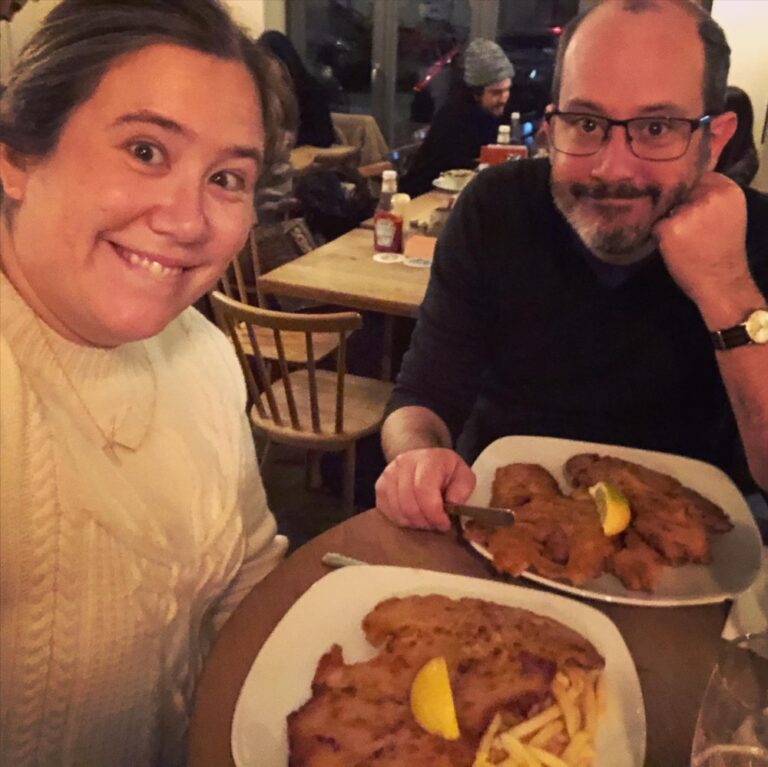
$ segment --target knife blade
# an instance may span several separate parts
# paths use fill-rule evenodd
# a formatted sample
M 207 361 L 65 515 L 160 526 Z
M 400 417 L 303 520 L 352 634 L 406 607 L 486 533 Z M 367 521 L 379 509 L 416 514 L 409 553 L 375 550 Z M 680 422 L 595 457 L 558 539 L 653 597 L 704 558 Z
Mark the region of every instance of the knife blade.
M 485 507 L 480 507 L 460 504 L 444 503 L 444 510 L 449 516 L 460 517 L 468 517 L 484 525 L 496 527 L 513 525 L 515 521 L 515 514 L 513 510 L 507 508 Z

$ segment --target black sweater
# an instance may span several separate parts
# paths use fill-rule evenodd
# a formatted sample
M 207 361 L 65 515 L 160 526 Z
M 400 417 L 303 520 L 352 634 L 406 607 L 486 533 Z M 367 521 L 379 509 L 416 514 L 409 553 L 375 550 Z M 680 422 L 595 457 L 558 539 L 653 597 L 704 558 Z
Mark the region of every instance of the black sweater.
M 658 252 L 629 270 L 597 263 L 555 207 L 549 189 L 549 162 L 542 159 L 503 164 L 483 172 L 462 194 L 438 243 L 430 282 L 388 411 L 412 404 L 429 407 L 447 423 L 463 457 L 470 462 L 494 439 L 513 434 L 553 436 L 618 444 L 683 454 L 730 468 L 738 436 L 709 335 L 696 307 L 673 282 Z M 752 273 L 764 295 L 768 294 L 768 196 L 748 190 L 748 252 Z

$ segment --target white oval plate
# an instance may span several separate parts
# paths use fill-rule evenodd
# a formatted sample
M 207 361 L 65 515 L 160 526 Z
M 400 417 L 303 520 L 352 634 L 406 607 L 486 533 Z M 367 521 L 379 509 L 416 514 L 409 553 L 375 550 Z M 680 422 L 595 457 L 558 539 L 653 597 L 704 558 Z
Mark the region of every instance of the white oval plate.
M 708 565 L 688 565 L 681 567 L 665 567 L 658 586 L 653 594 L 629 590 L 612 574 L 604 574 L 580 587 L 553 580 L 528 571 L 521 573 L 522 577 L 574 595 L 609 602 L 642 606 L 667 607 L 716 603 L 733 598 L 748 589 L 760 572 L 762 547 L 759 529 L 743 496 L 727 475 L 712 465 L 682 456 L 619 446 L 547 437 L 525 436 L 508 436 L 491 443 L 478 457 L 472 467 L 477 479 L 477 484 L 467 503 L 471 505 L 489 505 L 493 480 L 498 467 L 516 462 L 540 464 L 554 475 L 565 492 L 569 487 L 563 472 L 565 462 L 574 454 L 591 452 L 618 457 L 669 474 L 723 508 L 735 526 L 730 532 L 713 536 L 711 540 L 712 562 Z M 487 559 L 493 558 L 481 544 L 470 542 L 471 546 Z
M 360 662 L 378 653 L 367 641 L 361 627 L 362 618 L 379 602 L 389 597 L 419 594 L 442 594 L 452 598 L 473 597 L 528 610 L 557 620 L 588 638 L 607 661 L 602 679 L 606 705 L 599 720 L 594 767 L 639 767 L 644 763 L 646 726 L 641 688 L 631 655 L 616 626 L 603 614 L 589 606 L 558 595 L 490 580 L 408 568 L 366 565 L 339 569 L 318 580 L 289 610 L 261 648 L 242 687 L 234 713 L 231 737 L 232 751 L 236 767 L 286 767 L 288 760 L 286 716 L 308 700 L 318 660 L 335 643 L 341 644 L 346 662 Z

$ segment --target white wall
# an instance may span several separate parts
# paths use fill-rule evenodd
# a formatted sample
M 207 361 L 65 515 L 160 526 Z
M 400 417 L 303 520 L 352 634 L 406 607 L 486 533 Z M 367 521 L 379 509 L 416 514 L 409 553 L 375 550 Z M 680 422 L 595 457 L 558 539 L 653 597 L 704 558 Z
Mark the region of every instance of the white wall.
M 754 137 L 757 147 L 761 146 L 762 133 L 768 105 L 768 47 L 765 42 L 768 35 L 768 0 L 713 0 L 712 15 L 724 29 L 732 51 L 731 69 L 729 83 L 745 90 L 751 98 L 755 115 Z
M 0 22 L 0 82 L 4 82 L 11 67 L 24 43 L 38 27 L 44 17 L 60 0 L 29 0 L 20 12 L 16 14 L 11 22 Z M 226 5 L 230 7 L 234 18 L 255 36 L 260 35 L 265 29 L 275 29 L 285 32 L 285 0 L 224 0 Z
M 229 7 L 234 18 L 241 24 L 246 27 L 253 36 L 257 37 L 267 29 L 274 29 L 284 32 L 286 28 L 285 13 L 285 0 L 224 0 L 225 4 Z
M 57 4 L 60 0 L 31 0 L 13 18 L 11 22 L 0 21 L 0 82 L 4 82 L 12 64 L 26 41 L 38 27 L 45 15 Z

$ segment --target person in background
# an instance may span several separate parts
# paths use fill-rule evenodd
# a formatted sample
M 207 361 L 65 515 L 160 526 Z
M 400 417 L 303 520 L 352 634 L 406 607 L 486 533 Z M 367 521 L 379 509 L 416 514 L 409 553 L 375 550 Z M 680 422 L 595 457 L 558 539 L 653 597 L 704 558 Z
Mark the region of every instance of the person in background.
M 319 81 L 309 73 L 294 46 L 287 36 L 277 31 L 267 31 L 260 36 L 259 42 L 271 52 L 285 67 L 292 81 L 299 111 L 299 120 L 295 146 L 309 145 L 319 147 L 330 147 L 334 142 L 334 133 L 327 96 Z
M 463 55 L 458 77 L 446 104 L 436 113 L 425 139 L 413 159 L 409 170 L 399 183 L 399 189 L 412 197 L 429 191 L 434 180 L 444 171 L 454 169 L 475 168 L 482 145 L 495 143 L 506 105 L 509 99 L 514 69 L 501 47 L 489 40 L 478 38 L 469 43 Z
M 269 55 L 244 55 L 250 43 L 217 0 L 64 0 L 52 10 L 21 53 L 0 100 L 0 475 L 0 763 L 17 766 L 50 765 L 179 766 L 185 764 L 185 732 L 197 675 L 214 634 L 245 594 L 279 562 L 287 547 L 267 506 L 245 409 L 245 386 L 236 356 L 222 333 L 189 306 L 213 286 L 245 241 L 254 219 L 253 193 L 274 162 L 295 110 L 290 92 L 269 77 Z
M 738 122 L 735 133 L 723 150 L 718 161 L 715 170 L 727 176 L 740 185 L 746 187 L 750 186 L 756 175 L 759 168 L 759 160 L 753 136 L 754 120 L 752 104 L 748 94 L 740 88 L 730 85 L 727 90 L 726 101 L 726 109 L 737 114 Z
M 389 463 L 376 484 L 378 509 L 400 525 L 449 529 L 442 500 L 464 503 L 476 481 L 468 466 L 488 444 L 505 435 L 540 435 L 631 446 L 694 457 L 735 473 L 734 459 L 743 449 L 751 477 L 740 478 L 768 490 L 768 197 L 712 171 L 736 127 L 736 115 L 724 110 L 730 51 L 723 31 L 698 4 L 684 0 L 605 0 L 569 24 L 561 39 L 546 126 L 551 158 L 500 164 L 481 173 L 462 193 L 438 242 L 428 288 L 382 429 L 382 444 Z

